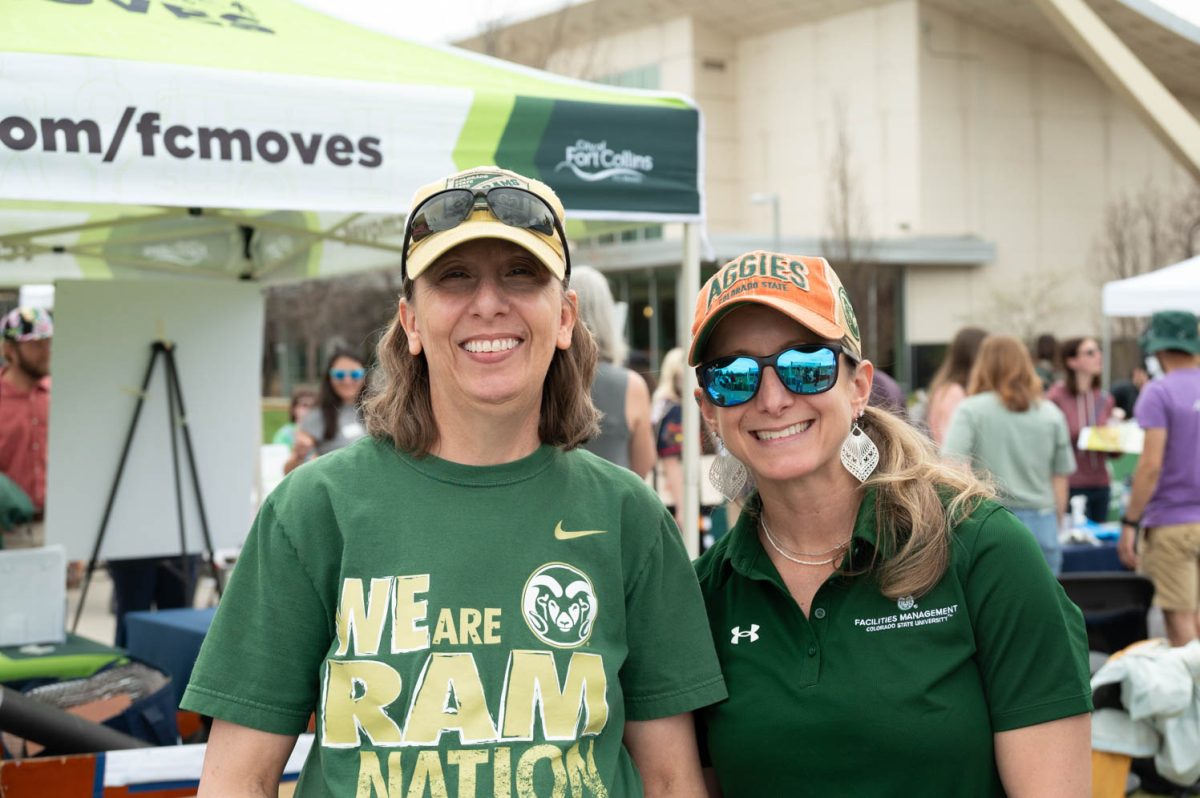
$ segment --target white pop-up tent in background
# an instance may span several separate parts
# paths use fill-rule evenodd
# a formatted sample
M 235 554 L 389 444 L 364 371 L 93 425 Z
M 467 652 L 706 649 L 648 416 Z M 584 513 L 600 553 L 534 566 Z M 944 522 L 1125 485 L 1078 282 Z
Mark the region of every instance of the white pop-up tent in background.
M 1200 255 L 1149 273 L 1105 283 L 1102 289 L 1102 310 L 1104 317 L 1103 343 L 1104 357 L 1104 385 L 1110 385 L 1111 317 L 1148 317 L 1159 311 L 1178 310 L 1189 311 L 1200 315 Z
M 258 285 L 207 281 L 144 280 L 140 281 L 60 281 L 57 285 L 46 524 L 48 542 L 63 544 L 70 559 L 88 560 L 92 551 L 154 343 L 163 338 L 172 342 L 207 520 L 215 549 L 240 546 L 253 514 L 251 494 L 260 429 L 259 395 L 263 309 Z M 169 422 L 165 359 L 157 358 L 99 556 L 104 559 L 173 555 L 181 552 Z M 187 551 L 198 554 L 205 548 L 182 435 L 178 437 L 178 453 Z

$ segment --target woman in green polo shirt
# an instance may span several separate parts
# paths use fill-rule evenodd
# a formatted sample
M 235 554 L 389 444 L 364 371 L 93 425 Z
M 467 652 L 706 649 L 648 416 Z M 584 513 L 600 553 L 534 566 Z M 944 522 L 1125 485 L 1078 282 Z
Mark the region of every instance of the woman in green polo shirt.
M 1090 789 L 1090 692 L 1083 621 L 1048 569 L 1035 540 L 1011 513 L 992 501 L 990 490 L 964 469 L 940 463 L 929 440 L 904 423 L 867 405 L 874 367 L 862 358 L 859 331 L 850 302 L 835 273 L 823 259 L 752 251 L 723 266 L 698 296 L 689 362 L 697 367 L 701 413 L 723 443 L 711 476 L 729 497 L 753 487 L 737 525 L 696 563 L 730 697 L 697 713 L 712 794 L 731 796 L 1087 796 Z

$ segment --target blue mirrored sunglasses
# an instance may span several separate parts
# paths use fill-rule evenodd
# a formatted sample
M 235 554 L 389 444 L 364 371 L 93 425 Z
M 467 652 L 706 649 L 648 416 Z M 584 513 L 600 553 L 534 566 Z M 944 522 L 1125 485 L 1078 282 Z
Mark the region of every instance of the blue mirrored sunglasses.
M 732 407 L 749 402 L 757 393 L 762 382 L 763 371 L 768 366 L 774 369 L 781 383 L 792 393 L 800 395 L 816 395 L 830 390 L 837 383 L 840 353 L 857 362 L 855 358 L 838 344 L 807 344 L 792 346 L 770 356 L 735 355 L 718 358 L 703 364 L 697 368 L 697 379 L 708 398 L 719 407 Z
M 331 369 L 329 373 L 334 380 L 340 381 L 348 379 L 357 380 L 362 380 L 365 376 L 365 370 L 361 368 L 348 370 L 342 369 Z

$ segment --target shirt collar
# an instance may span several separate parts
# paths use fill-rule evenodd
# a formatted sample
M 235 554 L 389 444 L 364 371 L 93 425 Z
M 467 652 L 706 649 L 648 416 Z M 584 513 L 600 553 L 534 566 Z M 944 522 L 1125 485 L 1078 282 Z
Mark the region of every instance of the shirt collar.
M 0 390 L 14 397 L 22 396 L 26 396 L 35 392 L 49 392 L 51 383 L 51 376 L 49 375 L 41 378 L 34 383 L 29 390 L 21 390 L 9 383 L 3 376 L 11 368 L 8 366 L 0 367 Z
M 733 528 L 727 534 L 731 537 L 722 557 L 720 573 L 722 584 L 728 577 L 732 570 L 745 577 L 775 580 L 777 573 L 764 550 L 758 534 L 758 519 L 761 512 L 761 498 L 754 492 L 749 498 Z M 868 486 L 864 491 L 852 534 L 852 554 L 856 561 L 864 566 L 869 564 L 879 546 L 877 525 L 876 490 Z M 882 558 L 889 555 L 881 547 L 878 553 Z

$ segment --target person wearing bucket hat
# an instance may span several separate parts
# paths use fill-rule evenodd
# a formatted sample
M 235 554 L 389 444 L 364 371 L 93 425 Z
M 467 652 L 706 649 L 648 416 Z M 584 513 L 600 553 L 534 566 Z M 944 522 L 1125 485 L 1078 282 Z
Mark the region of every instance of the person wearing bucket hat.
M 1182 646 L 1200 637 L 1200 453 L 1200 335 L 1195 314 L 1183 311 L 1165 311 L 1154 314 L 1142 338 L 1142 349 L 1157 359 L 1164 376 L 1146 384 L 1139 394 L 1133 413 L 1144 434 L 1144 443 L 1133 477 L 1118 544 L 1120 558 L 1129 568 L 1139 568 L 1155 583 L 1155 602 L 1163 611 L 1167 635 L 1172 645 Z
M 720 439 L 722 452 L 709 477 L 730 498 L 749 493 L 737 523 L 696 564 L 730 698 L 697 712 L 702 757 L 724 795 L 1088 795 L 1090 691 L 1084 619 L 1049 571 L 1035 540 L 968 470 L 939 461 L 929 439 L 887 411 L 867 405 L 874 368 L 862 355 L 859 327 L 849 298 L 834 270 L 823 258 L 754 251 L 722 265 L 697 296 L 689 363 L 696 367 L 701 415 Z
M 641 478 L 578 447 L 598 429 L 588 389 L 596 366 L 596 345 L 577 317 L 560 201 L 545 184 L 493 166 L 451 175 L 417 191 L 409 217 L 403 265 L 405 280 L 396 315 L 380 343 L 364 415 L 369 436 L 294 469 L 263 504 L 196 664 L 182 705 L 214 717 L 199 795 L 273 794 L 295 738 L 315 711 L 317 734 L 295 795 L 459 795 L 692 796 L 704 792 L 691 711 L 726 697 L 695 576 L 672 518 Z
M 50 314 L 42 308 L 18 307 L 4 315 L 0 322 L 0 352 L 5 364 L 0 370 L 0 473 L 7 477 L 29 497 L 34 509 L 32 523 L 20 525 L 4 534 L 3 547 L 40 546 L 44 539 L 41 518 L 45 508 L 50 391 L 50 361 L 53 324 Z

